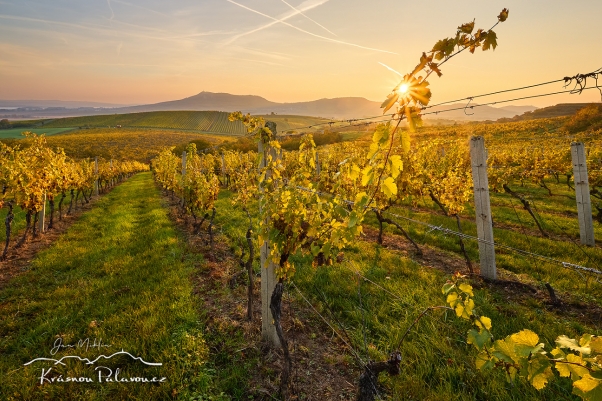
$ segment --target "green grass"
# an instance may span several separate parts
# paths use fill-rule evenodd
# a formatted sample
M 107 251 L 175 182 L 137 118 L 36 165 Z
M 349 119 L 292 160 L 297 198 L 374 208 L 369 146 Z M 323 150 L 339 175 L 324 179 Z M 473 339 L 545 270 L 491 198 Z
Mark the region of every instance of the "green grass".
M 48 249 L 39 253 L 30 264 L 27 271 L 12 280 L 0 293 L 0 391 L 1 399 L 52 400 L 59 399 L 114 400 L 143 399 L 221 399 L 212 388 L 212 374 L 208 363 L 209 354 L 198 312 L 199 302 L 193 295 L 189 277 L 202 261 L 200 256 L 188 253 L 168 217 L 149 173 L 135 176 L 105 196 Z M 50 351 L 59 335 L 66 344 L 77 344 L 79 340 L 95 339 L 111 346 L 102 350 L 78 348 L 58 352 L 56 356 L 73 355 L 91 358 L 124 350 L 149 362 L 161 362 L 163 366 L 147 366 L 126 356 L 117 356 L 100 364 L 113 370 L 121 368 L 121 377 L 166 377 L 165 383 L 97 383 L 98 372 L 78 361 L 70 361 L 64 366 L 53 366 L 48 362 L 36 362 L 28 366 L 22 365 L 35 358 L 51 356 Z M 54 369 L 50 375 L 93 377 L 95 383 L 57 383 L 40 385 L 41 368 Z
M 505 193 L 491 193 L 492 214 L 494 222 L 494 234 L 495 242 L 562 261 L 597 269 L 602 269 L 602 249 L 599 245 L 595 247 L 582 247 L 579 242 L 579 229 L 574 194 L 564 183 L 547 182 L 555 196 L 549 196 L 547 190 L 528 183 L 523 187 L 516 183 L 512 188 L 530 200 L 544 229 L 552 238 L 542 237 L 534 221 L 518 200 Z M 589 276 L 582 276 L 574 271 L 554 263 L 533 259 L 499 247 L 496 250 L 496 266 L 518 275 L 520 279 L 541 287 L 548 281 L 555 289 L 575 295 L 584 302 L 592 302 L 602 305 L 602 299 L 599 295 L 602 286 Z M 409 201 L 401 207 L 393 207 L 391 211 L 402 216 L 457 231 L 457 226 L 454 218 L 444 216 L 430 199 L 423 198 L 418 201 L 418 208 L 412 208 Z M 394 218 L 406 229 L 415 241 L 459 254 L 460 250 L 456 236 L 444 235 L 427 227 Z M 476 236 L 476 225 L 474 221 L 474 208 L 469 203 L 462 215 L 462 227 L 465 234 Z M 465 240 L 466 247 L 471 259 L 477 263 L 479 262 L 477 241 Z M 595 236 L 599 242 L 602 237 L 602 226 L 594 221 Z M 373 226 L 377 226 L 376 219 L 369 213 L 367 222 Z M 385 232 L 396 232 L 394 227 L 386 227 Z
M 74 128 L 70 127 L 53 128 L 39 127 L 34 127 L 30 128 L 18 128 L 6 129 L 0 130 L 0 140 L 5 139 L 19 139 L 24 138 L 21 134 L 26 131 L 33 132 L 40 135 L 44 134 L 48 136 L 64 133 L 74 130 Z

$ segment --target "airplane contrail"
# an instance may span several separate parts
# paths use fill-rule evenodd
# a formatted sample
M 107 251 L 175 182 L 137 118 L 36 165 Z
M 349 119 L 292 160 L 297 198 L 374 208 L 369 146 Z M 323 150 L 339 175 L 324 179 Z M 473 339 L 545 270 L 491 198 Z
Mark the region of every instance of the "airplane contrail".
M 301 12 L 304 12 L 319 6 L 329 1 L 330 0 L 319 0 L 316 2 L 314 2 L 304 7 L 300 7 L 309 1 L 306 1 L 299 6 L 296 11 L 282 17 L 278 20 L 272 21 L 262 26 L 234 36 L 224 43 L 224 45 L 228 45 L 240 38 L 259 31 L 266 29 L 279 23 L 279 21 L 284 21 L 289 19 L 297 15 Z
M 389 70 L 397 74 L 402 77 L 405 76 L 392 68 L 381 62 L 377 62 Z
M 304 30 L 286 22 L 273 17 L 243 5 L 232 0 L 225 0 L 247 10 L 263 16 L 272 20 L 278 23 L 278 22 L 285 25 L 304 33 L 324 40 L 332 42 L 337 43 L 369 50 L 392 54 L 397 54 L 397 53 L 385 50 L 380 49 L 372 48 L 338 40 L 326 37 Z
M 325 30 L 331 34 L 335 36 L 339 36 L 337 35 L 316 21 L 305 15 L 303 11 L 299 10 L 290 4 L 286 1 L 284 0 L 280 0 L 287 5 L 292 9 L 303 16 L 304 17 L 317 25 Z
M 115 15 L 112 8 L 111 4 L 111 0 L 107 0 L 107 3 L 109 8 L 111 12 L 111 16 L 109 20 L 113 20 L 115 16 Z

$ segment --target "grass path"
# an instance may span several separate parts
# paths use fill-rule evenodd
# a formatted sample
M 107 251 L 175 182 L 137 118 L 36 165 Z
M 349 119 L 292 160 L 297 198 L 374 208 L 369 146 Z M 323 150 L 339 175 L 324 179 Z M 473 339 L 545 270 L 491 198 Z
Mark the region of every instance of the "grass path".
M 189 278 L 194 268 L 202 262 L 201 257 L 188 253 L 168 217 L 149 173 L 137 175 L 115 189 L 96 204 L 94 209 L 86 213 L 50 248 L 38 254 L 25 273 L 14 279 L 0 294 L 0 399 L 62 400 L 79 399 L 91 400 L 173 399 L 218 400 L 208 395 L 213 393 L 210 371 L 206 364 L 208 354 Z M 23 365 L 36 358 L 57 358 L 72 354 L 91 359 L 102 355 L 109 355 L 122 350 L 160 366 L 149 366 L 126 355 L 118 355 L 91 365 L 71 359 L 59 366 L 47 361 L 37 361 L 28 366 Z M 141 378 L 163 380 L 159 383 L 111 382 L 107 380 L 111 371 L 113 380 L 119 368 L 119 379 Z M 93 382 L 50 382 L 53 377 L 57 380 L 72 377 L 88 379 Z M 69 348 L 55 347 L 60 342 Z

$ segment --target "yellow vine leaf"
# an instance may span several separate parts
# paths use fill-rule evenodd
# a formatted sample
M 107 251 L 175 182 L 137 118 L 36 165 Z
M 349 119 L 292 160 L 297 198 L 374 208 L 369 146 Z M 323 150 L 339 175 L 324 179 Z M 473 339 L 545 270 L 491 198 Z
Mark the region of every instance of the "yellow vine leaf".
M 566 361 L 570 363 L 557 362 L 555 365 L 556 370 L 558 371 L 561 377 L 568 377 L 572 375 L 574 379 L 578 379 L 588 374 L 588 370 L 584 367 L 577 365 L 582 365 L 583 363 L 580 357 L 576 355 L 572 354 L 567 354 Z
M 476 320 L 475 323 L 479 328 L 484 328 L 488 330 L 490 330 L 492 326 L 492 323 L 490 318 L 485 316 L 482 316 Z
M 597 353 L 602 353 L 602 337 L 595 337 L 591 339 L 590 346 L 591 350 Z
M 468 294 L 472 297 L 474 297 L 474 294 L 472 290 L 472 286 L 466 283 L 463 283 L 459 285 L 459 289 L 463 292 Z
M 546 385 L 549 380 L 549 379 L 553 377 L 553 373 L 550 367 L 547 367 L 543 373 L 538 374 L 533 377 L 532 376 L 531 382 L 534 387 L 538 390 L 542 390 Z
M 586 374 L 579 380 L 574 382 L 573 385 L 580 390 L 587 393 L 593 390 L 602 384 L 602 380 L 597 379 L 593 378 L 590 374 Z
M 391 169 L 391 176 L 396 179 L 399 175 L 402 169 L 403 164 L 400 155 L 393 155 L 390 157 Z
M 526 345 L 530 347 L 534 347 L 538 344 L 539 338 L 537 334 L 530 330 L 526 329 L 521 331 L 510 336 L 511 340 L 516 343 L 522 345 Z
M 446 301 L 452 308 L 455 307 L 456 304 L 458 299 L 458 294 L 454 292 L 449 294 Z
M 397 195 L 397 186 L 394 181 L 395 180 L 391 177 L 387 177 L 384 182 L 383 181 L 382 188 L 383 192 L 387 197 L 392 198 Z

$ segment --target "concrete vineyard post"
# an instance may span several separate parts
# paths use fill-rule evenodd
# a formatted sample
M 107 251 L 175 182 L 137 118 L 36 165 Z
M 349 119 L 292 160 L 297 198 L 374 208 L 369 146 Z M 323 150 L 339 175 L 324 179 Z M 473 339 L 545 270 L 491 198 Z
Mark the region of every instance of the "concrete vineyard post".
M 595 246 L 595 242 L 589 183 L 584 144 L 580 142 L 571 143 L 571 152 L 576 195 L 580 233 L 580 243 L 587 246 Z
M 495 253 L 491 210 L 487 171 L 487 156 L 484 144 L 484 137 L 477 136 L 470 139 L 470 151 L 474 190 L 474 196 L 476 215 L 477 234 L 479 239 L 486 242 L 479 241 L 478 245 L 479 249 L 481 275 L 489 279 L 495 280 L 497 276 L 496 271 Z
M 266 264 L 270 251 L 270 246 L 267 240 L 261 247 L 260 251 L 261 273 L 261 305 L 262 327 L 262 338 L 274 347 L 280 346 L 280 342 L 277 335 L 270 307 L 271 296 L 278 281 L 275 274 L 276 266 L 271 260 Z M 278 155 L 275 149 L 271 148 L 268 143 L 264 143 L 261 139 L 258 144 L 258 153 L 260 158 L 259 165 L 259 173 L 268 166 L 268 155 L 275 159 Z M 271 122 L 266 122 L 266 126 L 270 129 L 275 137 L 277 132 L 275 123 Z M 266 178 L 271 176 L 271 170 L 266 170 Z M 269 223 L 269 217 L 264 217 L 266 222 Z M 261 190 L 261 196 L 263 199 L 263 190 Z M 260 205 L 264 202 L 262 198 Z M 260 215 L 263 213 L 260 208 Z
M 46 196 L 44 193 L 43 197 L 41 210 L 39 211 L 38 222 L 38 228 L 40 233 L 44 233 L 45 229 L 45 221 L 44 223 L 45 217 Z
M 94 183 L 94 190 L 95 196 L 99 196 L 99 189 L 98 170 L 98 157 L 95 157 L 94 172 L 96 179 Z

